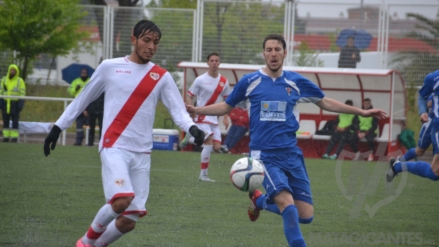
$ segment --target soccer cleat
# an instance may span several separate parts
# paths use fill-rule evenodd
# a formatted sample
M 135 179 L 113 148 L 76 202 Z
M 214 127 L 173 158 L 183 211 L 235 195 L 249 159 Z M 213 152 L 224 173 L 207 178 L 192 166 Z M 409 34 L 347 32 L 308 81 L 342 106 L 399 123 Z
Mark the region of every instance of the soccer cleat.
M 184 149 L 189 143 L 190 134 L 188 133 L 186 133 L 185 137 L 183 139 L 180 143 L 180 149 Z
M 373 161 L 374 160 L 374 156 L 371 152 L 371 154 L 369 154 L 368 159 L 368 161 Z
M 334 155 L 329 156 L 329 159 L 333 160 L 337 159 L 337 155 L 336 154 L 332 154 Z
M 388 183 L 392 182 L 394 178 L 397 174 L 395 170 L 394 169 L 394 164 L 398 162 L 401 162 L 396 159 L 392 157 L 389 161 L 389 168 L 387 172 L 386 173 L 386 179 Z
M 211 179 L 206 175 L 200 175 L 199 177 L 199 181 L 210 182 L 215 182 L 215 180 Z
M 260 214 L 260 209 L 256 205 L 256 201 L 262 194 L 263 193 L 259 190 L 255 190 L 253 193 L 249 193 L 249 195 L 251 202 L 249 207 L 248 208 L 248 215 L 251 221 L 253 222 L 257 220 Z
M 86 244 L 82 243 L 82 236 L 76 243 L 76 247 L 94 247 L 94 245 Z
M 328 154 L 325 153 L 322 157 L 324 159 L 328 159 L 329 158 Z
M 223 144 L 220 148 L 219 152 L 222 153 L 229 153 L 229 152 L 228 148 L 224 145 Z

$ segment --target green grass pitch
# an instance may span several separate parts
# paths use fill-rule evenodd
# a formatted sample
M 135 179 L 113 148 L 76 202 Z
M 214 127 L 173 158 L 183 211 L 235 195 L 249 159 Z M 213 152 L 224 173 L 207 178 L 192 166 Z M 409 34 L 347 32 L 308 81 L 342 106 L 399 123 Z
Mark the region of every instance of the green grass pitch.
M 412 175 L 398 176 L 390 186 L 385 182 L 384 175 L 388 163 L 357 163 L 315 159 L 307 159 L 306 163 L 312 187 L 315 213 L 313 223 L 300 226 L 308 246 L 439 246 L 439 204 L 438 183 Z M 121 238 L 114 246 L 137 247 L 287 247 L 283 232 L 282 220 L 280 216 L 264 211 L 256 222 L 250 222 L 246 214 L 249 202 L 247 194 L 234 188 L 229 179 L 229 170 L 234 161 L 243 156 L 237 155 L 212 154 L 209 175 L 216 183 L 198 182 L 200 153 L 164 151 L 154 150 L 152 154 L 151 185 L 150 195 L 147 204 L 148 215 L 140 219 L 135 230 Z M 15 247 L 53 247 L 74 246 L 76 240 L 84 234 L 97 211 L 104 203 L 99 156 L 96 148 L 64 146 L 58 146 L 48 158 L 43 155 L 42 145 L 0 143 L 0 246 Z

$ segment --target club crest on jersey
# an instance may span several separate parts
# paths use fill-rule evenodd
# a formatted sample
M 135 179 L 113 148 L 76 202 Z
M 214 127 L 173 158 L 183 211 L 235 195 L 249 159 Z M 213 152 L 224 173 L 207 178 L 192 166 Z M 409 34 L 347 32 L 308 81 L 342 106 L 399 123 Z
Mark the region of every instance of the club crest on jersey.
M 288 94 L 289 97 L 290 95 L 292 90 L 293 89 L 289 87 L 285 87 L 286 90 Z
M 223 87 L 225 83 L 224 82 L 220 82 L 220 86 Z
M 150 76 L 153 80 L 158 80 L 160 77 L 161 76 L 157 73 L 152 72 L 151 71 Z
M 121 187 L 125 184 L 125 180 L 123 179 L 116 179 L 115 182 L 116 185 L 120 187 Z

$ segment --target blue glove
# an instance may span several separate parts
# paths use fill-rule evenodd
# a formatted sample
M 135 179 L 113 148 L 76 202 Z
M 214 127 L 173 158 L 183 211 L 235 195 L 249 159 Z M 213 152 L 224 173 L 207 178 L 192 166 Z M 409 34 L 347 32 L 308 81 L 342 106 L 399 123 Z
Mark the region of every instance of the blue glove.
M 199 129 L 196 125 L 194 125 L 190 127 L 189 132 L 194 138 L 194 142 L 197 146 L 201 146 L 204 143 L 205 133 Z
M 50 149 L 52 150 L 54 150 L 58 139 L 61 132 L 61 130 L 58 126 L 54 125 L 51 130 L 47 137 L 45 138 L 44 145 L 44 153 L 46 157 L 50 154 Z M 50 145 L 50 148 L 49 147 Z

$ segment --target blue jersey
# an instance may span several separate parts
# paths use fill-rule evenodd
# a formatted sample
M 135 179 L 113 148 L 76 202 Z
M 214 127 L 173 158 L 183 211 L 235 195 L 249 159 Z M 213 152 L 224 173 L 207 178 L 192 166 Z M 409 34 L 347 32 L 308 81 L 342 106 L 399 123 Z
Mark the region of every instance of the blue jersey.
M 427 110 L 429 118 L 433 119 L 434 117 L 433 103 L 432 106 Z M 427 101 L 428 102 L 433 100 L 433 95 L 430 95 Z
M 432 107 L 431 109 L 433 117 L 432 118 L 432 132 L 436 132 L 439 131 L 439 70 L 436 71 L 429 74 L 425 77 L 423 86 L 422 87 L 419 91 L 419 97 L 423 97 L 424 99 L 428 99 L 431 94 L 433 94 L 432 101 Z
M 232 92 L 228 97 L 225 102 L 234 107 L 241 101 L 246 100 L 247 106 L 250 116 L 250 149 L 255 150 L 268 150 L 295 147 L 297 143 L 296 135 L 299 125 L 295 112 L 297 103 L 314 103 L 322 99 L 324 96 L 323 92 L 313 83 L 308 79 L 297 73 L 289 71 L 283 71 L 282 75 L 275 79 L 271 78 L 261 70 L 243 76 L 240 81 L 236 84 Z

